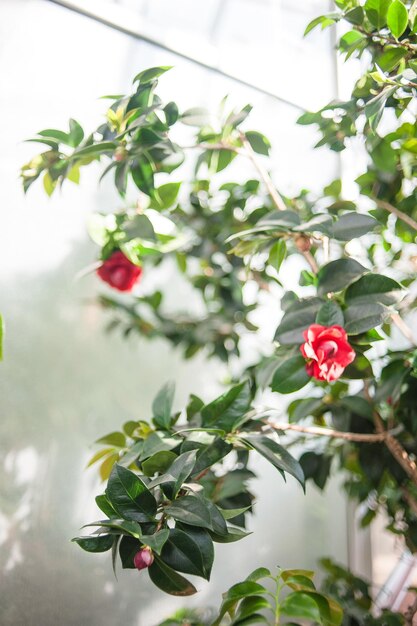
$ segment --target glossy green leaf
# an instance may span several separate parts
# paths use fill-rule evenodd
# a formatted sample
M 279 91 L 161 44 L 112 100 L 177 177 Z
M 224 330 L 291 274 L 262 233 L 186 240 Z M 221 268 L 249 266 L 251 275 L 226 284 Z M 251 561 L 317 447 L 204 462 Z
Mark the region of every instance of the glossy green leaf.
M 346 290 L 345 299 L 346 304 L 350 306 L 374 303 L 379 303 L 388 306 L 398 303 L 402 298 L 404 294 L 404 290 L 400 284 L 391 278 L 378 274 L 371 273 L 365 275 L 355 282 Z
M 188 596 L 193 595 L 197 591 L 193 584 L 173 570 L 173 569 L 166 564 L 157 556 L 156 556 L 152 565 L 148 568 L 149 576 L 153 583 L 161 590 L 171 595 L 178 596 Z
M 387 12 L 392 0 L 366 0 L 364 7 L 366 15 L 373 26 L 375 26 L 378 30 L 382 28 L 386 23 Z
M 103 512 L 110 518 L 114 518 L 118 517 L 117 513 L 116 512 L 111 505 L 107 498 L 105 494 L 101 494 L 101 495 L 96 496 L 95 501 L 97 505 L 100 509 Z
M 393 0 L 390 5 L 387 12 L 387 24 L 395 38 L 399 38 L 403 34 L 407 27 L 408 23 L 408 14 L 407 9 L 401 0 Z
M 225 457 L 233 448 L 232 444 L 225 441 L 220 437 L 216 437 L 213 442 L 206 446 L 201 448 L 198 452 L 196 462 L 193 473 L 195 475 L 210 467 Z
M 168 565 L 175 570 L 184 573 L 199 576 L 209 581 L 214 558 L 214 551 L 212 539 L 206 530 L 184 525 L 179 528 L 174 528 L 169 531 L 169 538 L 163 549 L 161 556 L 162 560 Z
M 146 84 L 153 81 L 166 72 L 172 68 L 172 66 L 162 66 L 150 68 L 141 72 L 137 74 L 133 80 L 133 83 L 138 82 L 142 84 Z
M 164 493 L 171 499 L 175 498 L 184 483 L 193 471 L 196 460 L 197 450 L 191 450 L 182 454 L 175 459 L 169 468 L 168 475 L 172 480 L 163 484 Z
M 356 335 L 367 331 L 373 329 L 381 324 L 390 316 L 391 312 L 387 307 L 377 302 L 371 300 L 368 302 L 364 301 L 357 304 L 352 304 L 347 307 L 345 311 L 345 325 L 344 327 L 347 333 L 351 335 Z
M 286 243 L 284 239 L 280 239 L 274 243 L 271 248 L 268 259 L 269 263 L 278 273 L 284 260 L 286 256 L 287 250 Z
M 341 291 L 347 287 L 357 278 L 369 271 L 359 263 L 353 259 L 349 258 L 334 260 L 322 267 L 320 269 L 318 273 L 318 292 L 323 295 L 330 292 L 336 292 Z
M 317 314 L 316 323 L 325 326 L 329 326 L 338 325 L 343 327 L 344 323 L 344 318 L 342 310 L 336 302 L 329 300 L 322 305 Z
M 303 387 L 310 381 L 310 377 L 307 373 L 306 368 L 306 361 L 301 355 L 283 359 L 275 370 L 272 380 L 271 387 L 272 391 L 273 391 L 285 394 L 295 392 Z
M 222 429 L 228 432 L 232 431 L 236 423 L 241 423 L 241 419 L 249 409 L 251 400 L 251 393 L 249 381 L 245 381 L 231 388 L 231 389 L 202 408 L 201 415 L 203 420 L 202 425 L 205 427 L 214 427 Z
M 106 491 L 106 496 L 115 510 L 123 517 L 128 520 L 132 520 L 138 522 L 145 522 L 153 519 L 156 513 L 157 506 L 155 498 L 138 476 L 131 471 L 116 463 L 113 469 L 109 479 Z
M 76 543 L 84 550 L 88 552 L 98 553 L 107 551 L 111 549 L 113 545 L 115 539 L 115 535 L 105 534 L 73 538 L 72 541 Z
M 332 231 L 332 236 L 340 241 L 349 241 L 355 238 L 360 237 L 368 233 L 378 225 L 378 222 L 371 216 L 354 212 L 350 212 L 342 215 L 333 226 Z
M 188 525 L 209 529 L 218 534 L 223 535 L 227 535 L 227 528 L 225 520 L 216 506 L 206 498 L 188 495 L 177 499 L 170 505 L 165 508 L 165 513 L 175 519 Z
M 155 554 L 160 554 L 167 541 L 169 537 L 170 533 L 169 529 L 164 528 L 151 535 L 141 535 L 141 542 L 146 546 L 150 547 Z
M 171 414 L 175 391 L 175 382 L 170 381 L 164 385 L 158 393 L 154 400 L 152 405 L 153 417 L 156 424 L 161 427 L 167 429 L 169 428 L 171 421 Z
M 281 610 L 282 614 L 288 617 L 292 617 L 311 620 L 319 624 L 323 624 L 323 623 L 319 609 L 315 601 L 305 594 L 298 592 L 293 592 L 288 595 L 281 604 Z
M 245 538 L 253 533 L 247 532 L 239 528 L 235 527 L 228 526 L 228 531 L 226 535 L 222 534 L 215 533 L 211 531 L 208 531 L 214 542 L 219 543 L 233 543 L 240 540 Z
M 172 463 L 177 457 L 177 455 L 170 451 L 160 451 L 141 463 L 142 470 L 145 475 L 151 477 L 158 472 L 163 473 L 169 468 Z
M 287 309 L 275 334 L 275 338 L 280 344 L 285 345 L 300 344 L 304 342 L 303 332 L 315 321 L 319 310 L 325 301 L 319 298 L 314 297 L 295 301 Z
M 248 434 L 240 438 L 251 446 L 276 468 L 282 472 L 287 472 L 296 478 L 304 488 L 304 474 L 300 464 L 284 447 L 266 435 L 254 434 Z

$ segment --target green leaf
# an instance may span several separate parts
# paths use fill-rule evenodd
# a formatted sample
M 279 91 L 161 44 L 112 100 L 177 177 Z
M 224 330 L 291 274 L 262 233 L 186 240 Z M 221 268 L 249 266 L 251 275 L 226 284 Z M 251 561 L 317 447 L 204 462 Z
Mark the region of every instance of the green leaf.
M 80 124 L 74 119 L 69 119 L 69 129 L 70 127 L 69 138 L 70 144 L 72 147 L 76 147 L 80 144 L 84 137 L 84 132 Z
M 293 617 L 301 619 L 307 619 L 320 624 L 323 624 L 318 606 L 314 600 L 305 594 L 298 592 L 293 592 L 288 595 L 281 604 L 281 610 L 282 614 L 288 617 Z
M 351 283 L 365 273 L 369 271 L 358 262 L 350 258 L 344 258 L 333 261 L 322 267 L 318 273 L 318 290 L 319 294 L 323 295 L 330 292 L 336 292 L 344 290 Z
M 304 488 L 304 474 L 300 464 L 285 448 L 269 437 L 263 435 L 253 434 L 249 434 L 240 438 L 252 447 L 280 471 L 289 473 L 297 479 Z
M 345 19 L 349 22 L 356 25 L 360 25 L 363 23 L 364 19 L 364 11 L 362 7 L 361 6 L 357 6 L 345 12 L 344 19 Z
M 224 615 L 234 609 L 240 600 L 254 596 L 261 596 L 267 594 L 267 589 L 263 586 L 256 582 L 248 580 L 234 585 L 223 595 L 224 599 L 221 606 L 219 615 L 217 619 L 213 624 L 213 626 L 218 626 L 221 622 Z
M 117 514 L 109 502 L 105 494 L 101 494 L 101 495 L 96 496 L 95 501 L 97 505 L 100 509 L 103 512 L 110 518 L 118 517 L 117 516 Z
M 373 26 L 375 26 L 377 30 L 380 30 L 386 23 L 387 12 L 392 0 L 366 0 L 364 7 L 366 15 Z
M 182 440 L 179 438 L 171 437 L 163 433 L 159 432 L 153 432 L 146 438 L 144 442 L 142 451 L 140 455 L 140 462 L 152 456 L 160 451 L 172 450 L 181 444 Z
M 62 131 L 55 129 L 46 129 L 39 132 L 38 135 L 44 137 L 56 140 L 59 143 L 63 143 L 67 145 L 71 145 L 69 143 L 69 135 L 66 133 Z
M 127 221 L 123 225 L 123 230 L 129 240 L 138 238 L 139 239 L 150 241 L 156 241 L 156 237 L 154 229 L 152 223 L 146 215 L 140 214 Z
M 407 27 L 408 23 L 408 13 L 406 8 L 404 4 L 399 0 L 393 0 L 388 9 L 387 16 L 387 24 L 395 38 L 399 38 L 403 34 Z
M 365 114 L 370 126 L 371 130 L 375 133 L 381 119 L 385 106 L 387 99 L 396 92 L 399 86 L 395 85 L 385 87 L 382 91 L 373 98 L 366 103 L 365 108 Z
M 180 118 L 183 124 L 200 127 L 205 126 L 210 124 L 211 120 L 211 114 L 207 109 L 199 107 L 195 107 L 185 111 Z
M 171 516 L 175 519 L 188 525 L 209 529 L 218 534 L 223 535 L 227 535 L 227 528 L 225 520 L 216 506 L 211 502 L 205 498 L 188 495 L 177 499 L 170 505 L 165 508 L 165 513 Z
M 267 599 L 260 596 L 249 596 L 251 597 L 244 598 L 239 605 L 235 620 L 232 623 L 240 626 L 244 624 L 250 623 L 246 621 L 247 618 L 256 617 L 254 624 L 260 624 L 259 616 L 258 612 L 267 609 L 271 609 L 271 606 Z M 269 623 L 264 619 L 265 623 Z
M 101 520 L 84 525 L 84 527 L 92 527 L 109 528 L 113 530 L 119 531 L 119 534 L 125 534 L 130 535 L 138 539 L 142 536 L 142 531 L 140 525 L 136 522 L 132 521 L 128 521 L 121 519 L 112 519 L 110 520 Z
M 96 444 L 110 445 L 118 448 L 122 448 L 126 446 L 126 438 L 124 434 L 120 432 L 115 431 L 104 436 L 95 441 Z
M 193 472 L 194 475 L 199 473 L 210 467 L 225 457 L 233 449 L 233 445 L 225 441 L 220 437 L 216 437 L 214 441 L 210 445 L 203 447 L 198 451 L 196 463 Z
M 407 49 L 399 47 L 394 47 L 390 48 L 386 48 L 381 56 L 377 60 L 377 64 L 384 72 L 389 72 L 395 68 L 399 63 L 407 54 Z
M 212 539 L 206 530 L 184 525 L 179 528 L 174 528 L 169 531 L 169 538 L 162 551 L 161 557 L 164 562 L 175 570 L 184 573 L 199 576 L 209 581 L 214 558 L 214 551 Z
M 164 528 L 151 535 L 142 535 L 141 539 L 141 543 L 151 548 L 158 556 L 161 552 L 169 537 L 170 529 Z
M 169 469 L 168 477 L 173 479 L 170 481 L 164 482 L 163 489 L 166 495 L 171 499 L 175 498 L 178 492 L 181 488 L 183 484 L 193 471 L 195 465 L 197 450 L 194 449 L 186 452 L 177 457 L 173 462 Z
M 258 580 L 263 578 L 267 578 L 271 576 L 271 574 L 270 570 L 264 567 L 259 567 L 249 574 L 246 578 L 246 580 L 253 581 L 258 581 Z
M 101 154 L 107 152 L 113 152 L 119 145 L 115 142 L 101 142 L 81 148 L 75 150 L 71 156 L 71 159 L 79 158 L 88 156 L 89 157 L 97 157 Z
M 306 368 L 306 363 L 303 357 L 301 356 L 295 356 L 284 360 L 279 364 L 274 373 L 271 385 L 272 392 L 273 391 L 285 394 L 291 393 L 300 389 L 306 385 L 310 381 L 310 377 L 307 373 Z
M 156 79 L 164 73 L 172 69 L 172 66 L 160 66 L 151 68 L 150 68 L 141 72 L 136 75 L 132 82 L 134 83 L 138 81 L 142 84 L 150 83 Z
M 388 306 L 396 304 L 403 298 L 404 291 L 401 285 L 391 278 L 378 274 L 369 273 L 365 275 L 351 285 L 350 285 L 345 294 L 345 301 L 347 305 L 352 306 L 366 304 L 371 302 L 378 303 Z
M 246 131 L 245 136 L 252 148 L 254 152 L 264 155 L 268 156 L 270 151 L 271 145 L 267 137 L 260 133 L 256 131 Z
M 155 498 L 138 476 L 131 471 L 116 463 L 113 469 L 110 476 L 106 491 L 106 495 L 113 508 L 123 517 L 128 520 L 132 520 L 138 522 L 144 522 L 153 520 L 156 513 L 157 506 Z
M 172 568 L 167 565 L 156 555 L 154 562 L 148 569 L 149 577 L 156 586 L 163 591 L 171 595 L 178 596 L 186 596 L 193 595 L 197 591 L 193 584 L 186 579 L 175 572 Z
M 242 508 L 232 509 L 223 509 L 219 508 L 220 511 L 224 519 L 227 520 L 233 519 L 248 511 L 251 507 L 251 505 Z
M 202 421 L 203 427 L 214 427 L 222 429 L 226 432 L 231 432 L 235 427 L 237 423 L 242 424 L 241 420 L 250 407 L 251 399 L 251 391 L 249 381 L 244 381 L 203 407 L 201 411 Z
M 345 324 L 344 328 L 349 335 L 356 335 L 367 331 L 373 329 L 381 324 L 390 316 L 391 312 L 387 307 L 377 302 L 372 302 L 372 299 L 369 303 L 365 301 L 358 304 L 353 304 L 347 307 L 345 311 Z
M 176 202 L 181 185 L 181 182 L 172 182 L 159 186 L 156 190 L 156 195 L 158 199 L 158 208 L 167 209 L 173 206 Z
M 170 427 L 171 421 L 171 415 L 173 402 L 175 391 L 175 382 L 170 381 L 164 385 L 158 393 L 154 400 L 152 405 L 153 417 L 156 424 L 162 428 L 167 429 Z
M 278 273 L 281 266 L 286 256 L 287 250 L 286 243 L 284 239 L 280 239 L 275 242 L 272 246 L 270 250 L 268 262 Z
M 71 541 L 75 542 L 84 550 L 88 552 L 97 553 L 108 551 L 112 548 L 115 538 L 115 536 L 110 534 L 102 534 L 100 535 L 91 536 L 83 537 L 77 537 L 72 539 Z
M 165 450 L 158 452 L 146 460 L 142 462 L 141 466 L 143 473 L 147 476 L 152 477 L 156 472 L 163 473 L 169 468 L 172 463 L 178 456 L 171 451 Z
M 352 239 L 363 236 L 375 228 L 379 223 L 371 216 L 354 212 L 350 212 L 342 215 L 333 226 L 332 231 L 332 236 L 339 241 L 349 241 Z
M 308 34 L 315 28 L 320 25 L 322 30 L 334 24 L 340 17 L 337 13 L 332 14 L 320 16 L 312 20 L 307 26 L 304 32 L 304 37 Z
M 330 301 L 325 302 L 319 310 L 316 319 L 316 323 L 325 326 L 330 326 L 337 325 L 343 327 L 344 323 L 344 318 L 342 310 L 336 302 L 328 300 Z
M 276 331 L 275 338 L 280 344 L 285 345 L 300 344 L 304 342 L 303 333 L 311 324 L 315 322 L 317 314 L 324 302 L 321 298 L 315 297 L 297 300 L 290 305 L 286 311 L 282 320 Z
M 238 541 L 245 538 L 253 533 L 250 532 L 246 532 L 237 527 L 228 526 L 228 532 L 226 535 L 222 535 L 209 531 L 209 533 L 212 538 L 214 542 L 221 543 L 232 543 Z
M 52 180 L 51 176 L 50 176 L 49 172 L 45 172 L 43 179 L 43 183 L 44 189 L 48 196 L 50 197 L 53 193 L 54 190 L 56 186 L 56 181 Z
M 123 568 L 136 569 L 134 563 L 134 558 L 136 554 L 141 548 L 141 544 L 138 539 L 130 536 L 124 535 L 121 539 L 119 546 L 119 554 Z

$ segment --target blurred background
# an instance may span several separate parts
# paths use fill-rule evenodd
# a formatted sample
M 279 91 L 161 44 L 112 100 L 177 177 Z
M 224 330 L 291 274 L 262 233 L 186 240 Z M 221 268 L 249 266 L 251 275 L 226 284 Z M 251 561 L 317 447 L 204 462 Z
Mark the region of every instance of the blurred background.
M 96 186 L 98 168 L 83 174 L 80 187 L 69 186 L 49 200 L 38 184 L 24 197 L 19 180 L 19 169 L 37 150 L 23 141 L 44 127 L 63 128 L 72 116 L 88 129 L 96 127 L 107 105 L 98 96 L 129 91 L 135 73 L 155 65 L 175 65 L 158 87 L 161 97 L 176 100 L 183 109 L 193 106 L 215 107 L 226 93 L 234 105 L 254 104 L 250 126 L 266 133 L 272 142 L 274 179 L 284 194 L 305 187 L 315 190 L 340 175 L 342 164 L 336 155 L 312 151 L 314 132 L 295 123 L 302 110 L 320 108 L 343 88 L 329 31 L 301 37 L 308 21 L 330 9 L 327 0 L 77 0 L 0 0 L 0 103 L 3 143 L 0 153 L 0 307 L 7 325 L 5 359 L 0 368 L 0 622 L 1 626 L 114 626 L 152 626 L 181 605 L 219 605 L 221 592 L 260 565 L 316 568 L 318 557 L 329 556 L 369 577 L 377 564 L 376 576 L 384 577 L 384 543 L 371 550 L 371 537 L 358 531 L 339 484 L 330 482 L 323 497 L 311 484 L 305 497 L 294 480 L 284 484 L 278 473 L 259 460 L 256 513 L 250 523 L 254 534 L 240 543 L 226 546 L 216 561 L 210 585 L 198 580 L 199 595 L 186 601 L 162 595 L 150 583 L 146 574 L 122 570 L 115 581 L 108 554 L 90 556 L 69 542 L 82 524 L 98 517 L 93 498 L 101 489 L 95 468 L 84 471 L 94 440 L 130 419 L 147 419 L 153 395 L 168 378 L 177 381 L 176 407 L 180 408 L 189 393 L 199 389 L 206 400 L 221 390 L 223 368 L 201 356 L 186 362 L 165 341 L 124 340 L 117 334 L 105 335 L 106 315 L 92 302 L 99 285 L 94 275 L 76 281 L 76 274 L 95 259 L 96 247 L 87 237 L 85 224 L 90 211 L 113 211 L 122 202 L 108 183 Z M 173 301 L 180 296 L 171 277 L 158 277 Z M 274 499 L 266 495 L 273 483 Z

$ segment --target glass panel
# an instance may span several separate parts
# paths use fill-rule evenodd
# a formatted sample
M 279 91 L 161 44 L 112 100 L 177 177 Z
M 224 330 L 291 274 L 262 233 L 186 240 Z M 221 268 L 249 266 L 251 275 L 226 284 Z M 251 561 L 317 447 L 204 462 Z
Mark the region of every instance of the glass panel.
M 213 107 L 224 93 L 230 93 L 232 102 L 255 104 L 252 124 L 268 132 L 274 143 L 275 178 L 284 192 L 330 180 L 336 171 L 335 158 L 311 153 L 312 137 L 305 129 L 294 126 L 298 111 L 146 44 L 134 40 L 49 2 L 38 0 L 2 0 L 0 28 L 0 65 L 8 70 L 0 84 L 3 144 L 0 156 L 1 201 L 0 266 L 1 309 L 7 324 L 5 361 L 0 367 L 1 416 L 0 421 L 0 623 L 4 626 L 81 626 L 151 626 L 186 601 L 162 595 L 150 583 L 146 573 L 120 571 L 117 582 L 113 577 L 109 555 L 87 555 L 69 541 L 83 524 L 98 516 L 93 497 L 101 489 L 94 470 L 84 471 L 92 441 L 128 419 L 147 417 L 153 395 L 166 379 L 176 377 L 178 388 L 176 402 L 179 408 L 189 392 L 200 388 L 207 399 L 218 391 L 219 368 L 201 358 L 186 363 L 164 342 L 124 341 L 116 334 L 104 336 L 105 317 L 90 300 L 99 287 L 93 276 L 76 281 L 75 275 L 95 258 L 96 250 L 84 231 L 89 210 L 113 210 L 121 201 L 106 183 L 96 189 L 96 172 L 84 173 L 81 189 L 70 185 L 50 201 L 37 186 L 25 199 L 17 181 L 18 167 L 34 153 L 34 145 L 21 142 L 45 126 L 63 127 L 71 114 L 87 127 L 94 125 L 106 106 L 98 95 L 128 89 L 134 72 L 155 64 L 176 64 L 161 86 L 162 94 L 179 100 L 184 107 L 201 103 Z M 217 560 L 210 585 L 198 581 L 199 595 L 186 603 L 218 605 L 221 592 L 257 565 L 314 566 L 318 556 L 326 554 L 346 560 L 345 503 L 337 484 L 330 485 L 324 498 L 310 486 L 306 497 L 294 480 L 284 484 L 280 476 L 260 461 L 255 469 L 261 477 L 257 482 L 258 502 L 251 526 L 254 533 L 242 543 L 227 546 Z M 172 300 L 184 300 L 183 286 L 171 284 L 172 276 L 146 276 L 142 289 L 152 288 L 154 283 L 171 290 Z M 305 95 L 317 88 L 313 81 L 305 86 Z M 269 497 L 269 486 L 274 485 L 274 498 Z

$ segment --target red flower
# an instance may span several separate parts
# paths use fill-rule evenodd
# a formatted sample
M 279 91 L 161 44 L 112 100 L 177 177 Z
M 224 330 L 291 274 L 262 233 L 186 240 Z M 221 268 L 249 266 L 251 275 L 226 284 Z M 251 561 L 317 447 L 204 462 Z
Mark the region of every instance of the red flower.
M 324 380 L 328 382 L 336 380 L 342 375 L 344 370 L 355 358 L 355 352 L 347 340 L 347 336 L 346 332 L 342 327 L 335 325 L 329 327 L 316 324 L 312 324 L 303 334 L 306 341 L 300 348 L 303 355 L 308 361 L 306 368 L 308 374 L 319 380 Z
M 134 559 L 134 564 L 137 569 L 140 570 L 148 568 L 154 562 L 154 557 L 151 549 L 147 547 L 141 549 L 135 554 Z
M 112 287 L 121 291 L 131 291 L 132 289 L 139 279 L 142 273 L 142 269 L 140 266 L 134 265 L 119 249 L 111 254 L 111 256 L 104 261 L 97 271 L 98 276 Z

